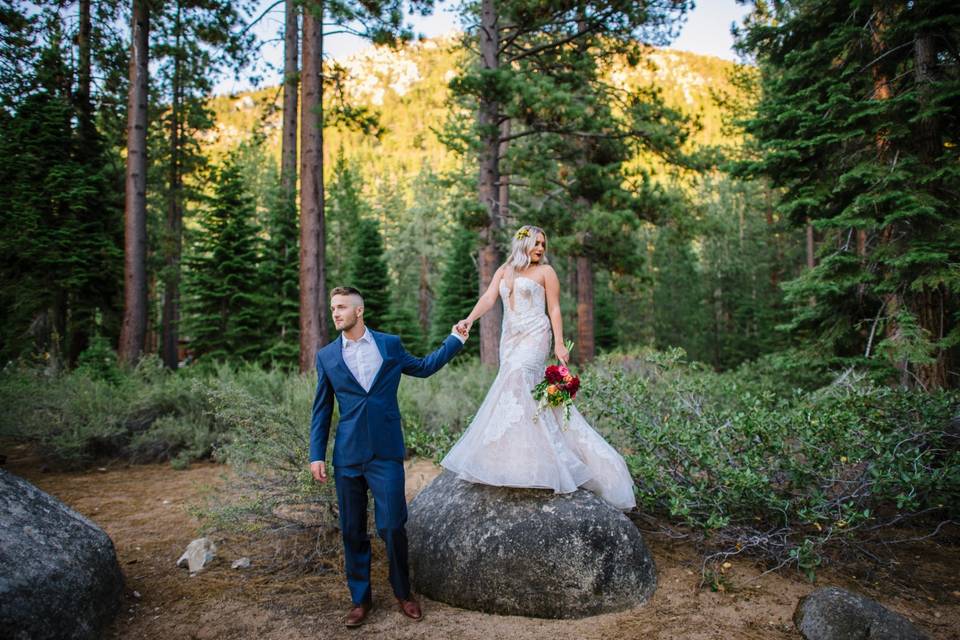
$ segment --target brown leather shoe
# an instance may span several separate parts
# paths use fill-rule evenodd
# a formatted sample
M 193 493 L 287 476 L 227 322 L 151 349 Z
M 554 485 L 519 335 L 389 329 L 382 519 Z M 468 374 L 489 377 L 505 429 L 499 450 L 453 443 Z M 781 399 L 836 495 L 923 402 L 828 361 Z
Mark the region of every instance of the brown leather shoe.
M 353 607 L 348 613 L 344 621 L 346 627 L 353 628 L 361 626 L 365 621 L 368 614 L 372 608 L 372 603 L 364 603 L 360 605 L 354 605 Z
M 414 620 L 420 620 L 423 616 L 419 603 L 415 600 L 411 598 L 406 600 L 398 598 L 397 601 L 401 612 L 406 616 Z

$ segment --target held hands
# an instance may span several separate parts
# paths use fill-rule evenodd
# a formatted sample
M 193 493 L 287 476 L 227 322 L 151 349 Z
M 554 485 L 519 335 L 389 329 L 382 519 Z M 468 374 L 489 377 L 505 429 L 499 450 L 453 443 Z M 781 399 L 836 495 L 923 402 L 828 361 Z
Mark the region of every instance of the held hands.
M 310 468 L 313 476 L 316 481 L 322 483 L 326 482 L 327 478 L 328 478 L 325 467 L 325 462 L 321 461 L 315 461 L 310 464 Z
M 455 325 L 453 329 L 458 333 L 465 338 L 468 338 L 470 329 L 472 326 L 473 322 L 465 319 L 460 321 Z

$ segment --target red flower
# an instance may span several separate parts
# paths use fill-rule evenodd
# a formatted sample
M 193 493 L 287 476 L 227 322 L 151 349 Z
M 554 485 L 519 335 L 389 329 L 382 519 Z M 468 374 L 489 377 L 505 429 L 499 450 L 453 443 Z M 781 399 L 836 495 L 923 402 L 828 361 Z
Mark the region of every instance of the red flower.
M 554 384 L 558 384 L 563 382 L 563 376 L 560 371 L 560 367 L 555 365 L 551 365 L 546 368 L 545 374 L 545 378 L 549 383 Z
M 571 398 L 575 398 L 576 394 L 579 389 L 580 385 L 580 381 L 579 377 L 574 376 L 571 381 L 565 384 L 564 387 L 570 394 Z

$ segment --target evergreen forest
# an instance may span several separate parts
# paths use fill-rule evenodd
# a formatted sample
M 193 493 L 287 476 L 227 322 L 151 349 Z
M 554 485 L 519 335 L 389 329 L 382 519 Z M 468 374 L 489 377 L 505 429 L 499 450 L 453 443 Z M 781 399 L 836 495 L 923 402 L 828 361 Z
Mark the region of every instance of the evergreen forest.
M 338 337 L 329 314 L 329 290 L 348 284 L 364 293 L 367 325 L 400 337 L 411 354 L 428 354 L 470 310 L 505 257 L 516 228 L 529 223 L 545 229 L 550 263 L 560 279 L 564 335 L 574 342 L 572 366 L 583 377 L 582 411 L 627 458 L 642 509 L 690 532 L 717 563 L 742 550 L 811 576 L 833 552 L 865 553 L 893 524 L 911 523 L 927 535 L 960 516 L 960 9 L 951 0 L 749 0 L 747 18 L 734 29 L 738 63 L 671 48 L 693 0 L 479 0 L 458 5 L 461 32 L 418 39 L 408 17 L 437 10 L 433 0 L 310 1 L 14 0 L 0 3 L 0 424 L 2 442 L 31 442 L 45 458 L 81 468 L 105 457 L 186 467 L 200 458 L 289 472 L 291 480 L 268 484 L 250 475 L 248 515 L 283 527 L 282 517 L 264 509 L 277 501 L 330 499 L 303 479 L 316 351 Z M 400 386 L 407 446 L 410 454 L 438 460 L 464 430 L 497 369 L 500 319 L 497 308 L 479 321 L 450 371 Z M 277 24 L 285 60 L 265 78 L 253 26 L 268 17 Z M 345 31 L 368 41 L 359 53 L 335 59 L 325 51 L 326 38 Z M 213 86 L 229 75 L 248 79 L 255 89 L 217 96 Z

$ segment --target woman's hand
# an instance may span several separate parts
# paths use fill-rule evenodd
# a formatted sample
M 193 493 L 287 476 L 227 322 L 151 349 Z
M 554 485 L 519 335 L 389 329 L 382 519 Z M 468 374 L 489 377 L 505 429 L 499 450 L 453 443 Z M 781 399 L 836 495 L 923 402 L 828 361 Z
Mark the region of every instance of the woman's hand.
M 560 362 L 565 366 L 568 364 L 570 355 L 568 350 L 564 344 L 558 343 L 555 347 L 554 351 L 555 355 Z
M 470 329 L 472 326 L 473 322 L 466 319 L 463 319 L 456 324 L 456 328 L 458 332 L 465 336 L 469 334 Z

